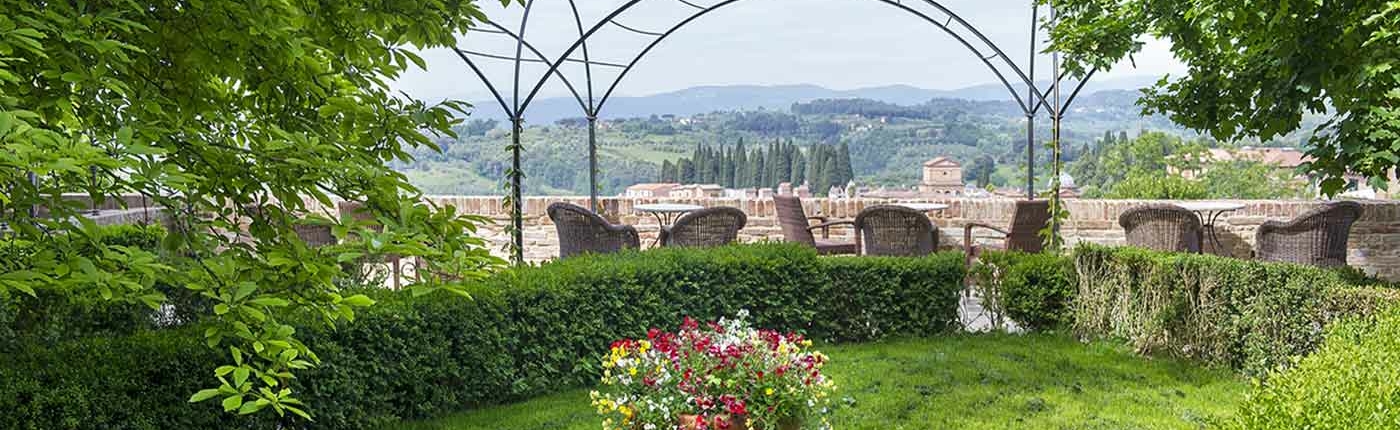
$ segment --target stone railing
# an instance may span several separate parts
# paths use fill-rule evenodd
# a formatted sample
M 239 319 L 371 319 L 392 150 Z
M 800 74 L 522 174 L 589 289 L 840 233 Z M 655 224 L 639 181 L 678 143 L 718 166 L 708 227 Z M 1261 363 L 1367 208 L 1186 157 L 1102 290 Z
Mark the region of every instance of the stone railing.
M 1400 201 L 1367 201 L 1363 218 L 1353 227 L 1349 251 L 1350 264 L 1388 279 L 1400 280 Z M 742 241 L 782 240 L 771 200 L 709 199 L 659 199 L 610 197 L 601 200 L 605 215 L 614 221 L 635 226 L 642 233 L 644 246 L 650 246 L 658 231 L 656 218 L 633 210 L 636 205 L 657 202 L 697 204 L 703 206 L 731 206 L 739 208 L 749 215 L 748 225 L 741 233 Z M 1221 218 L 1217 226 L 1223 249 L 1209 251 L 1241 258 L 1250 258 L 1257 227 L 1267 220 L 1287 220 L 1319 205 L 1319 201 L 1237 201 L 1247 207 Z M 1068 243 L 1089 242 L 1112 245 L 1124 243 L 1124 232 L 1117 222 L 1118 216 L 1128 208 L 1152 202 L 1127 200 L 1075 200 L 1066 201 L 1070 217 L 1063 230 Z M 940 244 L 946 248 L 962 246 L 962 228 L 968 221 L 1007 225 L 1012 215 L 1014 199 L 955 199 L 926 199 L 920 201 L 948 204 L 949 209 L 930 215 L 940 230 Z M 562 201 L 587 206 L 587 197 L 530 197 L 525 200 L 525 249 L 527 260 L 545 260 L 557 255 L 556 233 L 545 212 L 549 204 Z M 503 228 L 510 218 L 499 197 L 430 196 L 430 200 L 442 205 L 452 205 L 462 212 L 487 216 L 499 221 L 493 226 L 485 226 L 481 232 L 493 245 L 498 253 L 510 241 Z M 851 219 L 864 207 L 887 202 L 873 199 L 811 199 L 806 202 L 808 214 L 820 214 L 839 219 Z M 833 231 L 834 236 L 849 237 L 852 233 L 848 229 Z

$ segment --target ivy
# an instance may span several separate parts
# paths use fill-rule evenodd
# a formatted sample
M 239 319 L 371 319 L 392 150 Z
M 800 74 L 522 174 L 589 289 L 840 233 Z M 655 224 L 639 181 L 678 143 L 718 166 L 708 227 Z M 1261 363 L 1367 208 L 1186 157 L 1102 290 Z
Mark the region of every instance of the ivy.
M 66 1 L 0 0 L 0 111 L 0 220 L 9 230 L 6 240 L 23 242 L 36 248 L 25 268 L 0 272 L 0 294 L 35 294 L 46 291 L 157 307 L 167 299 L 154 284 L 178 285 L 212 301 L 204 342 L 225 355 L 225 363 L 210 371 L 209 388 L 191 394 L 190 401 L 217 400 L 227 412 L 250 414 L 267 410 L 310 418 L 310 410 L 288 386 L 296 374 L 321 362 L 287 321 L 309 313 L 331 324 L 349 320 L 374 301 L 362 295 L 343 294 L 336 282 L 346 261 L 390 254 L 417 261 L 426 279 L 414 288 L 421 293 L 450 288 L 444 281 L 476 277 L 501 265 L 472 233 L 484 219 L 421 203 L 420 193 L 384 163 L 408 158 L 410 148 L 436 149 L 429 135 L 448 135 L 467 105 L 453 101 L 430 104 L 393 94 L 385 84 L 410 67 L 424 66 L 415 49 L 450 46 L 483 17 L 472 0 L 385 2 L 362 0 L 156 0 Z M 158 252 L 104 243 L 67 194 L 83 193 L 100 202 L 137 194 L 167 212 L 170 228 Z M 364 202 L 374 221 L 362 222 L 316 214 L 313 201 L 327 205 L 338 199 Z M 331 226 L 340 245 L 310 248 L 294 230 L 306 224 Z

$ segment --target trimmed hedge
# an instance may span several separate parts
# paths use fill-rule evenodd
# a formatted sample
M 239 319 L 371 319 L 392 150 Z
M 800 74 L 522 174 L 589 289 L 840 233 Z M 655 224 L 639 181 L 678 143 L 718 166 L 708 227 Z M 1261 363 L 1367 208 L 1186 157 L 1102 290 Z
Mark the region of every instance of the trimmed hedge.
M 76 337 L 126 335 L 142 329 L 154 328 L 157 322 L 156 311 L 140 303 L 120 303 L 41 290 L 34 297 L 18 291 L 0 292 L 0 352 L 12 351 L 18 348 L 21 342 L 53 344 Z M 113 225 L 95 229 L 98 241 L 107 245 L 129 246 L 150 251 L 157 251 L 166 232 L 162 226 Z M 38 250 L 32 243 L 7 238 L 0 240 L 0 273 L 27 269 L 30 256 Z M 189 295 L 179 289 L 163 285 L 156 286 L 176 301 Z M 70 251 L 80 254 L 92 254 L 94 250 L 78 248 Z
M 1324 269 L 1290 264 L 1256 262 L 1204 255 L 1163 253 L 1133 248 L 1113 248 L 1083 244 L 1074 251 L 1079 284 L 1075 305 L 1075 329 L 1081 335 L 1125 338 L 1140 350 L 1173 354 L 1238 369 L 1259 376 L 1317 348 L 1324 336 L 1324 327 L 1341 316 L 1364 315 L 1400 303 L 1400 294 L 1396 290 L 1365 285 L 1380 285 L 1373 281 L 1363 282 L 1353 271 Z
M 1022 328 L 1034 331 L 1068 328 L 1072 325 L 1074 317 L 1072 303 L 1077 292 L 1077 277 L 1072 257 L 1051 253 L 1031 254 L 1020 252 L 990 251 L 982 254 L 973 270 L 976 287 L 983 298 L 983 305 L 991 312 L 1001 314 L 994 317 L 994 322 L 999 322 L 1002 315 L 1009 318 Z
M 1271 374 L 1263 384 L 1256 386 L 1247 398 L 1236 417 L 1221 428 L 1236 430 L 1295 429 L 1331 430 L 1370 429 L 1400 429 L 1400 388 L 1395 382 L 1400 379 L 1400 308 L 1378 313 L 1378 318 L 1349 319 L 1329 329 L 1325 341 L 1317 351 L 1303 358 L 1291 369 Z
M 757 326 L 796 331 L 826 341 L 866 341 L 892 335 L 922 335 L 947 332 L 958 327 L 957 304 L 964 272 L 961 254 L 941 254 L 924 258 L 818 258 L 814 251 L 790 244 L 768 244 L 707 249 L 670 249 L 577 258 L 536 267 L 510 269 L 469 288 L 472 300 L 444 293 L 420 297 L 380 290 L 372 293 L 380 303 L 360 313 L 356 321 L 333 330 L 317 324 L 304 324 L 299 332 L 326 363 L 298 377 L 300 397 L 311 404 L 316 422 L 283 422 L 285 428 L 373 428 L 407 419 L 419 419 L 593 383 L 598 376 L 597 359 L 616 338 L 642 336 L 649 327 L 675 327 L 684 315 L 709 320 L 747 309 Z M 0 428 L 273 428 L 270 416 L 230 417 L 213 405 L 184 403 L 191 393 L 209 384 L 218 353 L 199 343 L 198 327 L 107 339 L 81 339 L 56 348 L 28 347 L 0 365 Z

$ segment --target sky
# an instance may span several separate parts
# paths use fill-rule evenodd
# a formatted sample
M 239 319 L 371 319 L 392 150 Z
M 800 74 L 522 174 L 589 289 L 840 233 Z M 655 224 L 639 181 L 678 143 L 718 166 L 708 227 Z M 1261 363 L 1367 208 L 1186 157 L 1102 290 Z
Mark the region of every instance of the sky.
M 814 84 L 838 90 L 901 84 L 931 89 L 955 89 L 998 81 L 985 64 L 951 35 L 919 16 L 879 0 L 738 0 L 689 23 L 641 58 L 636 68 L 616 85 L 615 95 L 647 95 L 704 85 L 756 84 L 761 85 Z M 1022 69 L 1027 70 L 1032 21 L 1030 0 L 945 0 L 941 3 L 975 27 Z M 421 52 L 429 68 L 407 72 L 391 85 L 417 98 L 487 99 L 489 91 L 457 55 L 446 48 Z M 524 37 L 548 58 L 555 59 L 577 39 L 580 32 L 566 0 L 536 0 Z M 657 33 L 666 31 L 697 11 L 680 0 L 641 0 L 614 20 L 628 27 Z M 656 38 L 604 23 L 588 41 L 591 60 L 626 64 Z M 1185 67 L 1173 59 L 1165 42 L 1151 40 L 1131 65 L 1127 61 L 1095 79 L 1111 79 L 1184 72 Z M 458 48 L 477 52 L 511 56 L 515 47 L 514 39 L 504 34 L 469 32 L 460 38 Z M 591 29 L 627 0 L 577 0 L 584 29 Z M 514 32 L 519 30 L 522 5 L 503 7 L 495 0 L 477 0 L 490 19 Z M 474 57 L 488 78 L 510 99 L 512 62 Z M 594 93 L 601 95 L 618 79 L 618 68 L 594 67 Z M 547 67 L 528 63 L 523 69 L 522 98 L 540 80 Z M 922 0 L 902 0 L 902 4 L 941 22 L 949 16 Z M 584 92 L 584 67 L 572 64 L 560 70 Z M 539 91 L 542 97 L 567 95 L 567 89 L 554 78 Z M 954 22 L 954 32 L 969 39 L 984 56 L 994 52 Z M 1036 79 L 1049 79 L 1049 55 L 1040 55 Z M 684 0 L 704 7 L 722 0 Z M 1015 81 L 1011 67 L 999 67 Z

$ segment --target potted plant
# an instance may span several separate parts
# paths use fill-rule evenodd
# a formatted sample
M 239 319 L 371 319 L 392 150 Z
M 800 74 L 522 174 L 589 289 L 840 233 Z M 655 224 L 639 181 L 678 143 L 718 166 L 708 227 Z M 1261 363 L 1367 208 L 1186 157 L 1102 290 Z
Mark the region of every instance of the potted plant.
M 702 324 L 686 316 L 678 332 L 665 332 L 652 328 L 645 339 L 624 339 L 613 343 L 608 354 L 602 358 L 603 375 L 599 390 L 590 393 L 593 405 L 604 418 L 604 428 L 622 430 L 797 430 L 803 428 L 830 428 L 825 417 L 835 385 L 821 372 L 828 356 L 810 349 L 811 342 L 800 335 L 752 328 L 744 320 L 748 313 L 741 311 L 737 318 Z

